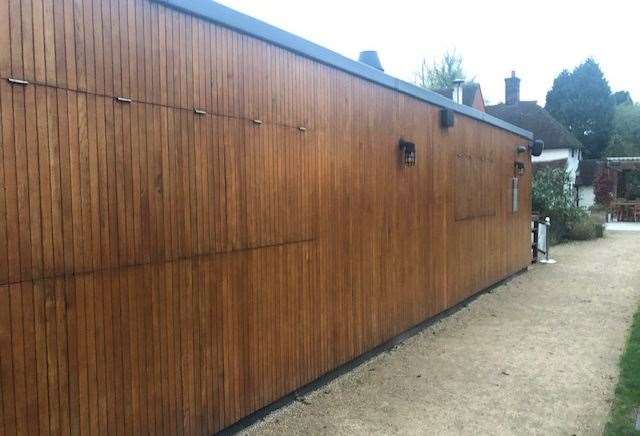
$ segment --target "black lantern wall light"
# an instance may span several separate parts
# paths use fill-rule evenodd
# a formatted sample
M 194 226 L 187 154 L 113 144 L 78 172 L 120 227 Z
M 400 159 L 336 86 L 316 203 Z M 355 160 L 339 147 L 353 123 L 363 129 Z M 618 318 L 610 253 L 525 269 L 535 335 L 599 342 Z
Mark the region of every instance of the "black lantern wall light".
M 518 155 L 530 152 L 532 156 L 537 157 L 541 155 L 544 149 L 544 142 L 541 140 L 534 140 L 531 144 L 527 145 L 521 145 L 517 147 L 516 151 Z M 517 177 L 523 176 L 525 171 L 525 166 L 524 162 L 519 160 L 514 160 L 514 176 Z
M 441 110 L 440 117 L 441 127 L 447 129 L 445 128 L 450 128 L 454 126 L 454 114 L 453 110 L 445 108 L 444 108 L 442 109 Z
M 405 165 L 410 167 L 415 166 L 416 162 L 416 148 L 415 143 L 410 142 L 403 139 L 400 139 L 399 143 L 399 147 L 401 152 L 402 163 Z
M 532 156 L 537 157 L 541 156 L 544 150 L 544 143 L 543 141 L 538 139 L 539 140 L 536 140 L 531 144 L 529 146 Z
M 525 172 L 525 162 L 517 158 L 514 162 L 514 175 L 511 180 L 512 202 L 512 211 L 515 213 L 519 211 L 519 178 L 523 176 Z M 516 155 L 520 155 L 529 152 L 536 157 L 541 155 L 544 149 L 544 142 L 541 140 L 536 140 L 527 145 L 521 145 L 516 148 Z

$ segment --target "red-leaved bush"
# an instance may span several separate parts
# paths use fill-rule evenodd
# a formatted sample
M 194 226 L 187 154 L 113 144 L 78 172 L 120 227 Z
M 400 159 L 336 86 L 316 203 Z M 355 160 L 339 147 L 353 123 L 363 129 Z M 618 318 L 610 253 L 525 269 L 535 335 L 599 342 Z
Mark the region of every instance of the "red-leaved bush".
M 594 191 L 595 199 L 596 203 L 603 206 L 608 207 L 610 206 L 611 202 L 614 198 L 613 187 L 613 179 L 608 169 L 606 168 L 601 168 L 594 180 Z

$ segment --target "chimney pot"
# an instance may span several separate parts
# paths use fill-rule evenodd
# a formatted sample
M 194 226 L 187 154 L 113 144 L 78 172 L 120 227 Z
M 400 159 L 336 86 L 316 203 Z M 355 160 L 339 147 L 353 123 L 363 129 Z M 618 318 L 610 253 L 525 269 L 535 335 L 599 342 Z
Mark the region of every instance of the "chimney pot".
M 381 71 L 384 71 L 379 58 L 377 51 L 362 51 L 359 56 L 359 62 L 366 64 Z
M 505 103 L 508 105 L 513 105 L 519 103 L 520 99 L 520 79 L 516 76 L 515 71 L 511 71 L 511 77 L 505 78 Z

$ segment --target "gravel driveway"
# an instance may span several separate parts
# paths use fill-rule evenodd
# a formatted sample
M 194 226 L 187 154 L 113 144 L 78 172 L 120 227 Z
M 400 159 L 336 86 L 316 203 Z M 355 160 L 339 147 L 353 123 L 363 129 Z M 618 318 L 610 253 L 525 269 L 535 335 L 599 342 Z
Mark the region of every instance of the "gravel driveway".
M 384 353 L 293 404 L 268 416 L 265 420 L 246 430 L 245 434 L 364 434 L 528 434 L 593 435 L 601 433 L 607 417 L 618 373 L 617 364 L 633 314 L 640 304 L 640 232 L 609 232 L 604 240 L 559 245 L 552 250 L 557 265 L 538 265 L 504 285 L 480 297 L 467 307 L 421 332 L 390 352 Z

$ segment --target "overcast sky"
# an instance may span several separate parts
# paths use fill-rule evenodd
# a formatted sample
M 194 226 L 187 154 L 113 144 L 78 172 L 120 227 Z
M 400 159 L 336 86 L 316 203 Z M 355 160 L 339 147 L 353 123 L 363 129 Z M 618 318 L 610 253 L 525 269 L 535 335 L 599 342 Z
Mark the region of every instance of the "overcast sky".
M 454 1 L 382 0 L 219 0 L 224 4 L 349 57 L 356 58 L 360 50 L 377 49 L 387 73 L 412 82 L 423 57 L 432 61 L 448 49 L 455 49 L 463 56 L 466 73 L 480 83 L 486 100 L 492 104 L 504 101 L 504 79 L 513 69 L 521 79 L 521 99 L 536 100 L 542 105 L 555 77 L 563 68 L 572 69 L 590 55 L 600 63 L 613 91 L 629 89 L 635 101 L 640 99 L 640 3 L 636 0 L 585 0 L 581 1 L 555 0 L 522 1 L 518 0 L 460 0 Z

